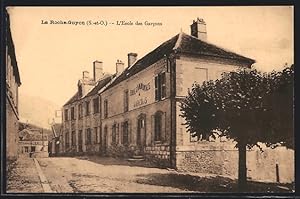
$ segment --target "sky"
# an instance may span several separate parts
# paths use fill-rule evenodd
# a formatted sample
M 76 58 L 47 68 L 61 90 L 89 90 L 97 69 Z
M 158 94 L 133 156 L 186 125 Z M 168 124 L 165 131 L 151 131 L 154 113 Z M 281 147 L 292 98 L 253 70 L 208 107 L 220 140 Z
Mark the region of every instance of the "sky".
M 16 56 L 22 83 L 19 89 L 20 97 L 24 95 L 37 96 L 61 106 L 76 92 L 78 80 L 82 77 L 82 71 L 87 70 L 92 77 L 92 63 L 96 60 L 103 61 L 104 72 L 115 73 L 115 64 L 118 58 L 127 65 L 127 53 L 132 52 L 137 53 L 139 59 L 159 45 L 182 31 L 190 35 L 190 24 L 198 17 L 204 19 L 207 25 L 207 40 L 211 43 L 242 55 L 256 60 L 254 67 L 265 72 L 282 69 L 285 63 L 292 64 L 294 60 L 294 10 L 292 6 L 284 6 L 272 7 L 268 6 L 258 7 L 196 7 L 191 7 L 12 7 L 8 8 L 11 20 L 12 35 L 16 51 Z M 82 21 L 86 24 L 90 21 L 105 21 L 109 25 L 85 25 L 49 24 L 52 21 Z M 134 25 L 116 25 L 117 21 L 131 21 Z M 145 21 L 162 24 L 157 26 L 146 26 Z M 137 20 L 144 25 L 139 26 L 135 25 Z

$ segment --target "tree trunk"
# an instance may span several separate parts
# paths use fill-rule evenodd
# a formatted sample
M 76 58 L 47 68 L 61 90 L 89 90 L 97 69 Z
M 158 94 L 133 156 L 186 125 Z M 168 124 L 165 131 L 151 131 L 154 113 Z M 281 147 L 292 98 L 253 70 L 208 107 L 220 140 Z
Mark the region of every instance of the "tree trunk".
M 247 176 L 246 159 L 246 144 L 242 143 L 239 143 L 238 147 L 239 155 L 239 160 L 238 177 L 238 188 L 239 192 L 244 192 L 246 191 L 247 181 Z

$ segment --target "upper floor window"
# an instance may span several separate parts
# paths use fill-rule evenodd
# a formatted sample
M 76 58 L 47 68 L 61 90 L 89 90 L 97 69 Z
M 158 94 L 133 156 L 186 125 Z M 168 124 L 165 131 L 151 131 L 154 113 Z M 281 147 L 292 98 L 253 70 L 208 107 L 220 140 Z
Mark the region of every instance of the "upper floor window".
M 80 103 L 78 106 L 78 117 L 81 118 L 82 118 L 83 114 L 82 104 Z
M 75 120 L 75 107 L 71 107 L 71 120 Z
M 124 112 L 127 112 L 129 108 L 129 94 L 128 90 L 125 90 L 124 93 Z
M 99 113 L 99 97 L 97 97 L 93 99 L 93 107 L 94 113 Z
M 86 115 L 86 116 L 90 114 L 90 101 L 86 101 L 85 103 L 85 107 L 86 113 L 85 111 Z
M 161 100 L 165 98 L 166 98 L 166 73 L 164 72 L 161 73 L 155 76 L 155 99 L 156 101 Z
M 69 120 L 68 115 L 68 109 L 65 109 L 64 111 L 64 115 L 65 121 L 68 121 Z
M 108 116 L 108 103 L 107 99 L 105 100 L 104 101 L 104 118 L 107 118 Z

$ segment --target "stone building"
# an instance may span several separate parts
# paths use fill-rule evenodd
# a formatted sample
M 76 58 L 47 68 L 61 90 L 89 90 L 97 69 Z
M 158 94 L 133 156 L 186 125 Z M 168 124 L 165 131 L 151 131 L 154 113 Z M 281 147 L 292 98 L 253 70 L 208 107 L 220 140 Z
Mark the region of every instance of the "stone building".
M 30 156 L 28 154 L 32 153 L 34 157 L 48 157 L 48 133 L 42 131 L 44 130 L 38 129 L 31 129 L 25 128 L 19 132 L 19 151 L 20 155 Z
M 84 153 L 94 154 L 100 152 L 100 132 L 101 128 L 100 115 L 100 96 L 99 91 L 112 81 L 115 75 L 111 75 L 103 72 L 103 63 L 100 61 L 94 61 L 93 64 L 93 77 L 90 77 L 88 71 L 83 71 L 82 79 L 79 80 L 77 86 L 77 92 L 67 101 L 63 107 L 62 128 L 63 133 L 61 139 L 61 143 L 59 153 L 61 155 L 72 155 Z
M 190 136 L 186 129 L 180 110 L 180 103 L 195 82 L 200 84 L 204 81 L 219 79 L 223 72 L 235 71 L 239 68 L 250 68 L 255 61 L 207 42 L 206 24 L 203 19 L 196 19 L 191 26 L 191 35 L 181 32 L 163 43 L 143 57 L 138 59 L 136 53 L 128 53 L 128 67 L 124 67 L 124 63 L 118 60 L 116 64 L 116 72 L 113 76 L 109 76 L 107 81 L 101 80 L 103 84 L 95 86 L 96 79 L 87 79 L 84 72 L 83 78 L 78 85 L 88 85 L 87 89 L 78 87 L 78 91 L 64 106 L 64 135 L 67 141 L 65 145 L 76 153 L 85 152 L 92 152 L 110 156 L 127 157 L 141 157 L 162 167 L 169 167 L 177 169 L 205 173 L 211 173 L 219 175 L 237 176 L 237 158 L 238 153 L 231 141 L 223 138 L 212 139 L 211 137 L 197 139 Z M 274 181 L 275 171 L 275 160 L 271 158 L 273 163 L 255 151 L 248 151 L 249 157 L 249 174 L 253 179 Z M 265 171 L 270 170 L 271 174 L 255 175 L 261 170 Z M 72 113 L 75 109 L 82 113 L 72 119 Z M 97 104 L 96 113 L 90 104 L 95 100 Z M 91 90 L 85 95 L 86 90 Z M 291 152 L 286 152 L 291 157 Z M 73 147 L 68 143 L 74 143 Z M 66 148 L 63 152 L 69 152 Z M 260 162 L 259 167 L 256 163 Z
M 19 119 L 18 104 L 18 88 L 21 84 L 19 72 L 16 58 L 14 45 L 10 28 L 10 23 L 9 16 L 6 12 L 7 27 L 6 34 L 6 58 L 5 56 L 6 62 L 6 156 L 8 161 L 17 159 L 18 153 L 18 124 Z

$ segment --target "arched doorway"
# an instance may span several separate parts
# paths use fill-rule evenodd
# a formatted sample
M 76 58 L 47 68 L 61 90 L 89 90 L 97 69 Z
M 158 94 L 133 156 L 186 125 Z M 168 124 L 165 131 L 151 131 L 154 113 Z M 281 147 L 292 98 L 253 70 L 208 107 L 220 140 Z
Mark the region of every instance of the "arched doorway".
M 146 116 L 145 114 L 141 114 L 138 116 L 137 123 L 137 140 L 136 138 L 137 144 L 137 149 L 138 149 L 140 153 L 142 153 L 144 152 L 144 148 L 146 145 Z

